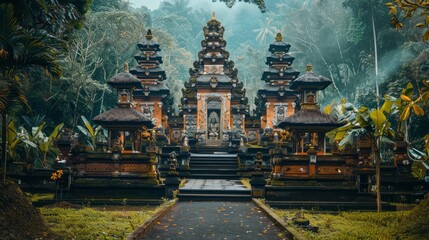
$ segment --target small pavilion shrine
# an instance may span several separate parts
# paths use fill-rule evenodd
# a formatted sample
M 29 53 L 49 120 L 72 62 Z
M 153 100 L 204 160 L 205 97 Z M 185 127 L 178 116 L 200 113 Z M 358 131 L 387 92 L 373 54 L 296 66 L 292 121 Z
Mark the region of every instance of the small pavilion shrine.
M 117 89 L 118 101 L 118 107 L 114 108 L 99 115 L 93 118 L 93 121 L 108 130 L 108 152 L 113 150 L 119 152 L 125 151 L 132 152 L 136 152 L 140 151 L 141 142 L 141 138 L 143 127 L 148 128 L 153 128 L 152 120 L 150 118 L 139 111 L 132 105 L 134 92 L 133 90 L 141 85 L 140 80 L 128 72 L 128 66 L 126 63 L 124 72 L 118 74 L 108 80 L 108 84 Z
M 289 88 L 299 93 L 300 105 L 300 110 L 289 116 L 278 123 L 278 127 L 285 129 L 292 133 L 293 137 L 293 153 L 305 153 L 311 147 L 322 153 L 326 153 L 326 141 L 325 134 L 330 131 L 341 126 L 336 119 L 331 116 L 320 111 L 318 101 L 319 96 L 317 92 L 323 90 L 333 82 L 330 79 L 314 73 L 312 69 L 312 65 L 308 63 L 306 73 L 298 77 L 290 84 Z

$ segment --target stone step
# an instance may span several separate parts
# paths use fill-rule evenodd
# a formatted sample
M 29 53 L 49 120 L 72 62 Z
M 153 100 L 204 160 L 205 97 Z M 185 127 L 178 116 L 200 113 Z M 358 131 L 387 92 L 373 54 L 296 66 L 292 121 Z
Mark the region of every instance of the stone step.
M 218 195 L 216 194 L 233 195 L 249 195 L 251 194 L 251 190 L 247 189 L 224 189 L 218 188 L 220 189 L 180 189 L 180 194 L 211 194 Z
M 209 169 L 213 170 L 213 169 L 217 170 L 222 169 L 232 169 L 237 170 L 238 166 L 239 165 L 231 165 L 233 164 L 228 165 L 224 164 L 214 165 L 196 164 L 192 164 L 189 166 L 193 169 Z
M 238 176 L 236 175 L 238 167 L 237 154 L 228 154 L 223 151 L 218 151 L 218 154 L 211 154 L 191 153 L 189 166 L 190 168 L 189 170 L 190 174 L 189 178 L 200 179 L 238 179 Z M 212 147 L 211 150 L 215 150 Z
M 236 163 L 239 161 L 236 158 L 232 159 L 215 159 L 205 158 L 201 159 L 191 158 L 190 162 L 196 162 L 213 163 L 219 163 L 223 162 L 228 163 L 234 162 L 232 163 Z
M 237 154 L 229 154 L 221 152 L 213 153 L 191 153 L 191 157 L 206 157 L 213 158 L 211 157 L 218 158 L 224 157 L 227 158 L 235 158 L 239 155 Z
M 210 174 L 193 174 L 191 173 L 189 177 L 189 179 L 240 179 L 238 178 L 240 177 L 235 174 L 218 174 L 214 173 Z
M 220 158 L 210 157 L 190 157 L 191 161 L 209 161 L 213 162 L 224 161 L 230 161 L 237 162 L 237 158 L 228 158 L 224 157 Z
M 228 202 L 237 201 L 251 201 L 251 195 L 249 194 L 183 194 L 179 193 L 178 195 L 179 201 L 230 201 Z
M 237 171 L 236 169 L 219 169 L 201 168 L 191 168 L 190 170 L 191 176 L 195 174 L 216 174 L 223 175 L 228 174 L 235 175 Z
M 239 152 L 236 150 L 238 149 L 231 149 L 226 147 L 218 146 L 211 146 L 213 147 L 208 146 L 206 147 L 204 147 L 196 149 L 192 149 L 192 154 L 231 154 Z
M 236 163 L 235 165 L 231 164 L 190 164 L 190 167 L 193 168 L 199 168 L 214 169 L 214 170 L 222 168 L 231 169 L 237 169 L 238 167 L 238 165 Z

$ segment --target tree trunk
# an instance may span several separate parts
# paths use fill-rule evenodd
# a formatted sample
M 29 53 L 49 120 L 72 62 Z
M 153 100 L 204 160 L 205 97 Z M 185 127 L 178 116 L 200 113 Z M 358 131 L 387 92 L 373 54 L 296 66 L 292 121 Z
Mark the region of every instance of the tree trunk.
M 4 173 L 3 174 L 3 178 L 4 182 L 6 180 L 7 158 L 7 125 L 6 114 L 1 114 L 2 126 L 2 158 L 4 163 L 3 166 Z
M 380 137 L 377 137 L 376 139 L 374 151 L 374 155 L 376 166 L 376 199 L 377 211 L 378 213 L 382 211 L 381 198 L 381 192 L 380 185 L 381 187 L 380 180 Z

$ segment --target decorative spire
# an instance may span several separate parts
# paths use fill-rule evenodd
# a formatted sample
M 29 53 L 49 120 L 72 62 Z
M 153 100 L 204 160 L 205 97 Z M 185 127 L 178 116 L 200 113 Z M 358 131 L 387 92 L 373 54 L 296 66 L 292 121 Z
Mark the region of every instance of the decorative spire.
M 307 64 L 306 68 L 307 72 L 313 72 L 313 68 L 312 64 Z
M 128 63 L 127 61 L 124 65 L 124 72 L 128 73 L 129 72 L 129 68 Z
M 280 32 L 279 30 L 276 35 L 276 38 L 275 38 L 277 42 L 281 42 L 283 39 L 283 37 L 281 33 Z
M 214 11 L 213 10 L 211 21 L 216 21 L 216 15 Z
M 153 37 L 151 30 L 152 29 L 148 29 L 146 36 L 145 36 L 147 40 L 151 40 Z

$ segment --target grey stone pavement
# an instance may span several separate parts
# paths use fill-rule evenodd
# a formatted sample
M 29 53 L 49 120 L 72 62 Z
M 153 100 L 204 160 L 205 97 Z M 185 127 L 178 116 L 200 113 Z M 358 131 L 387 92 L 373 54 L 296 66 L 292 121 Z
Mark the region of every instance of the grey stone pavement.
M 189 190 L 198 190 L 202 189 L 209 190 L 224 190 L 228 191 L 229 190 L 238 191 L 242 190 L 244 191 L 248 191 L 248 189 L 239 181 L 241 180 L 234 180 L 214 179 L 189 179 L 185 186 L 180 189 Z
M 149 230 L 142 239 L 184 240 L 195 239 L 217 239 L 221 240 L 240 239 L 253 239 L 262 240 L 287 239 L 284 232 L 280 229 L 252 202 L 178 202 L 169 213 L 155 223 L 153 228 Z
M 153 239 L 172 240 L 207 239 L 215 239 L 223 240 L 238 239 L 242 240 L 247 239 L 253 239 L 262 240 L 287 239 L 285 233 L 279 228 L 252 202 L 178 202 L 164 217 L 158 220 L 142 239 L 153 240 Z M 210 189 L 247 190 L 238 180 L 202 180 L 191 180 L 183 187 L 187 189 Z

